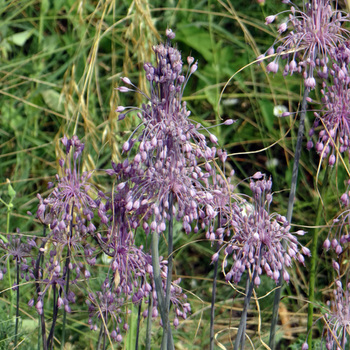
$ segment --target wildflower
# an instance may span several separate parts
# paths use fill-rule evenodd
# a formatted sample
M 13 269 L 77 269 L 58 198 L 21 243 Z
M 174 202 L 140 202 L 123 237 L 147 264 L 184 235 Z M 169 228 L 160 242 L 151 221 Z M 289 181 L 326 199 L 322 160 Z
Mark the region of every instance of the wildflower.
M 340 279 L 338 270 L 338 279 L 334 283 L 333 297 L 332 300 L 327 301 L 328 310 L 324 313 L 323 318 L 326 324 L 323 329 L 323 335 L 322 342 L 325 342 L 326 348 L 328 350 L 332 350 L 345 349 L 345 345 L 348 343 L 347 335 L 349 331 L 350 321 L 350 283 L 347 283 L 344 287 Z M 302 349 L 307 350 L 308 348 L 307 343 L 304 343 Z
M 44 199 L 38 194 L 38 198 L 40 202 L 37 213 L 37 217 L 45 224 L 50 224 L 51 229 L 55 231 L 65 230 L 71 223 L 74 215 L 75 225 L 82 234 L 93 233 L 95 228 L 91 222 L 94 216 L 93 210 L 97 208 L 97 202 L 89 194 L 93 189 L 89 181 L 91 174 L 86 172 L 80 174 L 80 160 L 84 145 L 77 136 L 73 136 L 72 139 L 63 138 L 62 142 L 66 149 L 66 158 L 59 161 L 63 176 L 56 175 L 57 183 L 50 195 Z M 48 186 L 52 187 L 55 185 L 51 182 Z
M 208 179 L 211 167 L 210 162 L 216 157 L 216 148 L 208 146 L 204 135 L 199 132 L 200 124 L 194 125 L 189 118 L 190 113 L 187 109 L 186 103 L 182 101 L 183 92 L 190 77 L 197 69 L 197 64 L 192 56 L 187 58 L 188 72 L 184 76 L 181 54 L 177 49 L 171 46 L 170 41 L 174 36 L 174 32 L 167 30 L 167 43 L 158 45 L 153 48 L 158 61 L 156 66 L 146 63 L 144 67 L 147 79 L 150 83 L 151 96 L 149 97 L 135 87 L 127 77 L 121 80 L 132 88 L 119 87 L 120 92 L 136 91 L 144 95 L 148 99 L 149 104 L 143 104 L 141 109 L 130 108 L 127 112 L 119 106 L 118 110 L 126 114 L 133 110 L 138 110 L 137 116 L 141 119 L 141 123 L 123 145 L 123 151 L 130 153 L 138 141 L 138 146 L 132 164 L 132 168 L 138 167 L 138 175 L 131 178 L 134 184 L 129 194 L 129 210 L 133 208 L 136 203 L 147 203 L 154 216 L 150 229 L 159 233 L 166 229 L 166 222 L 170 210 L 177 214 L 177 219 L 183 218 L 184 230 L 188 233 L 192 230 L 191 223 L 198 220 L 203 214 L 204 206 L 206 215 L 215 217 L 216 213 L 212 208 L 211 196 L 208 189 Z M 217 144 L 217 138 L 208 131 L 210 140 L 213 144 Z M 171 193 L 178 209 L 168 201 Z M 137 139 L 134 135 L 144 128 Z M 204 164 L 204 168 L 199 166 L 199 160 Z M 227 126 L 230 121 L 224 122 Z
M 265 271 L 267 275 L 277 283 L 281 273 L 285 282 L 289 282 L 289 275 L 285 268 L 291 266 L 293 258 L 304 264 L 304 255 L 310 255 L 309 249 L 301 247 L 295 235 L 303 235 L 304 231 L 299 231 L 294 234 L 290 233 L 290 226 L 285 217 L 278 214 L 270 214 L 269 209 L 273 197 L 271 193 L 272 182 L 271 179 L 266 180 L 265 175 L 258 173 L 251 178 L 250 187 L 253 193 L 253 207 L 249 206 L 241 206 L 236 202 L 231 204 L 231 210 L 230 217 L 227 223 L 231 229 L 230 238 L 226 245 L 225 250 L 226 257 L 231 254 L 234 262 L 226 276 L 226 280 L 230 282 L 231 278 L 235 284 L 239 282 L 244 271 L 250 269 L 255 276 L 254 283 L 257 287 L 260 283 L 260 275 Z
M 71 140 L 64 136 L 61 141 L 65 148 L 66 158 L 58 160 L 63 176 L 56 175 L 56 184 L 50 182 L 49 187 L 54 189 L 45 199 L 38 195 L 39 203 L 37 214 L 39 220 L 50 228 L 49 234 L 42 239 L 42 246 L 39 250 L 39 256 L 31 262 L 35 269 L 34 278 L 38 282 L 37 289 L 38 298 L 36 306 L 39 313 L 43 313 L 44 297 L 51 288 L 58 290 L 57 307 L 63 307 L 67 313 L 71 311 L 70 304 L 75 302 L 75 293 L 68 289 L 69 284 L 76 284 L 79 278 L 89 279 L 91 275 L 88 266 L 85 261 L 90 265 L 94 265 L 97 259 L 93 256 L 95 248 L 90 246 L 87 242 L 87 235 L 95 234 L 96 228 L 93 223 L 94 211 L 102 208 L 103 204 L 100 199 L 94 199 L 90 196 L 95 190 L 89 181 L 92 173 L 80 173 L 80 160 L 85 145 L 74 135 Z M 45 244 L 48 248 L 45 268 L 40 268 L 40 263 L 45 251 Z M 83 254 L 85 258 L 84 265 L 79 259 Z M 108 220 L 103 216 L 100 221 Z
M 27 238 L 27 242 L 23 242 L 20 236 L 8 235 L 6 243 L 4 240 L 0 239 L 0 246 L 4 253 L 1 258 L 3 266 L 0 270 L 0 280 L 2 280 L 4 275 L 7 273 L 7 267 L 5 267 L 6 260 L 12 258 L 20 270 L 20 275 L 22 279 L 26 279 L 27 282 L 33 274 L 33 270 L 29 263 L 28 259 L 33 257 L 32 249 L 36 247 L 35 237 Z
M 334 219 L 326 239 L 324 242 L 323 246 L 325 250 L 331 249 L 335 251 L 338 256 L 343 252 L 343 248 L 346 243 L 350 242 L 350 236 L 348 232 L 348 227 L 350 223 L 350 209 L 347 209 Z M 347 203 L 348 201 L 348 194 L 347 192 L 340 198 L 344 200 L 346 194 L 347 197 Z
M 328 158 L 329 165 L 333 166 L 336 159 L 336 151 L 342 153 L 349 150 L 350 118 L 350 78 L 347 66 L 350 56 L 350 51 L 345 44 L 333 51 L 334 63 L 330 71 L 330 75 L 332 79 L 332 83 L 328 85 L 324 82 L 321 91 L 322 95 L 321 106 L 321 111 L 314 113 L 316 117 L 315 121 L 309 132 L 309 138 L 313 136 L 317 127 L 321 125 L 322 127 L 318 135 L 318 140 L 315 146 L 316 150 L 320 154 L 323 159 Z M 311 138 L 306 146 L 310 149 L 314 146 Z
M 283 115 L 288 111 L 286 106 L 282 105 L 277 105 L 275 106 L 274 107 L 273 112 L 274 116 L 279 117 L 285 116 Z
M 334 294 L 334 300 L 327 304 L 331 306 L 331 311 L 325 314 L 325 320 L 328 325 L 324 327 L 327 333 L 325 340 L 327 349 L 338 349 L 340 344 L 340 347 L 344 349 L 347 341 L 346 335 L 349 329 L 350 323 L 350 282 L 344 289 L 341 282 L 342 281 L 338 280 L 334 283 L 336 287 L 333 292 Z
M 314 76 L 314 71 L 318 65 L 320 74 L 323 78 L 327 73 L 327 65 L 332 49 L 340 43 L 344 42 L 349 36 L 349 31 L 342 27 L 342 24 L 349 21 L 349 15 L 339 10 L 333 10 L 329 0 L 309 0 L 304 2 L 304 10 L 291 6 L 290 11 L 285 11 L 275 16 L 268 16 L 266 19 L 266 24 L 272 23 L 278 15 L 289 12 L 289 17 L 287 21 L 280 24 L 278 28 L 279 35 L 286 32 L 285 35 L 278 38 L 272 48 L 267 51 L 268 56 L 276 52 L 277 55 L 273 61 L 267 66 L 267 70 L 275 73 L 277 71 L 279 58 L 288 59 L 284 69 L 284 75 L 292 74 L 296 72 L 303 75 L 305 86 L 312 89 L 315 88 L 316 82 Z M 278 45 L 277 50 L 273 48 Z M 292 3 L 288 1 L 285 3 Z

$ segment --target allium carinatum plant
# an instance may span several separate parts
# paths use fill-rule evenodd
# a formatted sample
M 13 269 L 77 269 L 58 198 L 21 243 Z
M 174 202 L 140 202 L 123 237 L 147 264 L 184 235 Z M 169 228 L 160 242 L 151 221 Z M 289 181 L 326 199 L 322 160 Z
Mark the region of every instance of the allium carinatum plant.
M 273 197 L 271 192 L 272 184 L 271 179 L 267 179 L 262 173 L 258 172 L 250 178 L 250 188 L 253 194 L 251 203 L 247 201 L 231 201 L 232 195 L 227 196 L 226 208 L 222 206 L 223 201 L 220 202 L 220 210 L 225 226 L 217 230 L 219 240 L 223 245 L 221 249 L 225 252 L 223 267 L 226 281 L 238 284 L 244 272 L 248 272 L 246 294 L 244 301 L 243 309 L 237 334 L 234 349 L 244 348 L 245 330 L 248 307 L 254 286 L 258 287 L 261 282 L 260 276 L 264 272 L 278 284 L 281 274 L 285 281 L 289 282 L 289 275 L 286 268 L 291 266 L 294 259 L 304 264 L 304 255 L 310 255 L 309 250 L 299 244 L 296 235 L 303 235 L 305 231 L 290 232 L 290 225 L 284 216 L 274 213 L 270 213 L 270 207 Z M 219 251 L 213 255 L 213 262 L 219 258 Z M 228 237 L 227 242 L 223 241 L 223 232 Z M 229 260 L 232 255 L 232 266 Z M 231 193 L 231 187 L 227 193 Z
M 167 30 L 167 43 L 153 47 L 157 60 L 156 66 L 146 63 L 144 67 L 147 79 L 150 83 L 150 97 L 146 95 L 135 87 L 128 78 L 121 79 L 128 87 L 119 87 L 118 90 L 122 92 L 136 91 L 146 97 L 149 103 L 143 104 L 142 108 L 126 107 L 118 107 L 116 112 L 121 112 L 118 119 L 122 119 L 132 111 L 138 111 L 137 116 L 142 121 L 123 146 L 123 151 L 130 153 L 137 141 L 137 148 L 132 156 L 133 162 L 140 170 L 139 176 L 131 179 L 135 181 L 129 204 L 130 209 L 137 205 L 147 202 L 155 216 L 151 224 L 150 229 L 159 233 L 165 230 L 166 226 L 165 221 L 170 210 L 169 193 L 173 193 L 174 201 L 178 207 L 176 211 L 177 219 L 183 218 L 183 227 L 188 234 L 191 230 L 191 222 L 195 221 L 204 216 L 214 217 L 215 213 L 212 207 L 212 197 L 208 189 L 208 172 L 211 168 L 210 162 L 216 157 L 216 148 L 208 146 L 204 135 L 199 132 L 200 124 L 195 125 L 189 118 L 191 112 L 187 110 L 186 102 L 182 102 L 182 96 L 189 78 L 198 69 L 193 57 L 187 57 L 188 69 L 187 74 L 183 74 L 183 64 L 180 52 L 176 48 L 172 47 L 170 41 L 175 36 L 172 30 Z M 212 143 L 217 144 L 217 138 L 209 132 L 209 138 Z M 232 124 L 230 119 L 226 124 Z M 200 208 L 205 206 L 205 212 Z M 204 163 L 204 169 L 200 164 Z
M 321 106 L 321 110 L 314 113 L 316 117 L 315 122 L 309 132 L 310 137 L 314 135 L 316 127 L 322 127 L 318 134 L 318 140 L 315 145 L 316 151 L 320 154 L 321 158 L 328 158 L 329 165 L 333 166 L 335 164 L 337 153 L 342 153 L 349 150 L 350 143 L 349 139 L 350 129 L 350 79 L 348 67 L 350 56 L 350 51 L 347 44 L 343 44 L 332 51 L 332 55 L 334 63 L 329 70 L 331 81 L 330 83 L 323 82 Z M 308 149 L 313 148 L 313 141 L 310 139 L 307 144 Z
M 328 350 L 346 349 L 346 345 L 349 343 L 350 321 L 350 282 L 346 281 L 343 285 L 339 269 L 339 264 L 333 261 L 333 267 L 336 271 L 338 275 L 337 279 L 334 282 L 333 290 L 331 299 L 327 301 L 328 309 L 324 308 L 322 319 L 324 323 L 322 339 L 321 344 L 325 344 L 325 348 Z M 309 345 L 305 342 L 302 346 L 302 350 L 306 350 L 309 349 Z
M 289 282 L 289 275 L 286 268 L 291 266 L 293 259 L 304 264 L 304 255 L 310 256 L 308 248 L 301 246 L 296 237 L 298 235 L 304 235 L 305 232 L 300 230 L 294 233 L 290 232 L 291 227 L 284 216 L 274 213 L 270 213 L 270 206 L 274 195 L 271 193 L 272 183 L 271 179 L 266 179 L 265 175 L 257 173 L 250 179 L 250 188 L 253 194 L 252 199 L 252 205 L 248 202 L 241 204 L 236 202 L 231 204 L 227 223 L 227 231 L 230 236 L 224 247 L 225 255 L 225 266 L 230 264 L 229 257 L 232 256 L 233 263 L 225 277 L 228 282 L 232 280 L 235 284 L 239 283 L 244 272 L 250 270 L 254 278 L 253 282 L 257 287 L 261 283 L 260 276 L 263 272 L 277 283 L 281 274 L 286 282 Z
M 267 52 L 268 55 L 277 54 L 275 58 L 267 66 L 267 70 L 274 73 L 278 71 L 279 62 L 280 58 L 287 60 L 284 70 L 284 75 L 296 73 L 302 73 L 304 79 L 305 87 L 313 89 L 316 85 L 314 71 L 318 69 L 318 73 L 322 78 L 327 78 L 328 74 L 328 62 L 332 49 L 349 38 L 349 31 L 343 27 L 344 22 L 349 22 L 349 15 L 340 10 L 331 8 L 337 5 L 337 0 L 335 4 L 329 0 L 310 0 L 304 2 L 303 9 L 300 9 L 287 0 L 283 3 L 291 4 L 291 9 L 275 15 L 271 15 L 266 18 L 266 25 L 274 22 L 276 18 L 288 14 L 288 19 L 279 24 L 278 29 L 280 36 L 272 47 Z
M 118 87 L 119 92 L 135 91 L 147 97 L 148 103 L 139 108 L 121 106 L 117 108 L 119 119 L 124 119 L 126 115 L 134 110 L 141 122 L 123 146 L 123 151 L 129 154 L 129 162 L 125 163 L 131 185 L 126 197 L 127 201 L 125 208 L 129 211 L 141 211 L 144 206 L 148 208 L 143 217 L 143 227 L 146 233 L 152 232 L 152 254 L 154 275 L 158 301 L 160 308 L 164 330 L 162 347 L 173 348 L 172 339 L 168 316 L 171 294 L 173 215 L 177 221 L 181 220 L 186 233 L 192 232 L 192 222 L 197 233 L 199 221 L 209 231 L 213 228 L 211 224 L 217 214 L 213 207 L 213 196 L 211 192 L 209 177 L 211 176 L 212 164 L 217 152 L 216 147 L 208 147 L 205 136 L 199 132 L 200 124 L 195 125 L 189 118 L 190 114 L 182 97 L 188 80 L 198 67 L 193 57 L 187 57 L 188 70 L 185 75 L 182 70 L 183 66 L 180 52 L 170 44 L 175 35 L 171 30 L 167 30 L 167 42 L 153 47 L 158 63 L 154 66 L 148 63 L 143 66 L 150 85 L 150 97 L 137 89 L 128 78 L 121 78 L 128 87 Z M 166 292 L 163 300 L 163 279 L 160 273 L 158 251 L 158 235 L 168 227 L 168 271 L 166 279 Z M 210 141 L 216 146 L 217 138 L 207 130 Z M 125 181 L 118 185 L 123 190 Z M 224 123 L 228 125 L 233 122 L 229 120 Z

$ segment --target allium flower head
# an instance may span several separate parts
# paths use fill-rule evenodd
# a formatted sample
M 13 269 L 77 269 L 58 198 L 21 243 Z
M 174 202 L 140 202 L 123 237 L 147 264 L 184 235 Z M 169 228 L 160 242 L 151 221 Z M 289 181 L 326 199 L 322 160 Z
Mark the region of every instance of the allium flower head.
M 341 281 L 339 275 L 338 278 L 334 283 L 333 298 L 327 302 L 329 309 L 325 313 L 323 317 L 324 321 L 326 324 L 323 329 L 323 335 L 322 343 L 325 342 L 325 348 L 328 350 L 333 350 L 346 349 L 345 345 L 348 343 L 350 324 L 350 283 L 347 283 L 344 287 Z M 305 342 L 302 347 L 302 350 L 306 350 L 310 347 Z
M 26 279 L 28 281 L 33 272 L 32 266 L 30 266 L 28 259 L 34 256 L 32 249 L 36 247 L 35 237 L 29 238 L 24 243 L 20 236 L 8 235 L 6 242 L 0 239 L 0 247 L 3 249 L 4 253 L 1 257 L 0 261 L 3 266 L 0 270 L 0 280 L 2 280 L 5 273 L 7 273 L 6 263 L 7 259 L 13 259 L 17 265 L 20 266 L 21 273 L 20 274 L 22 279 Z
M 325 340 L 327 350 L 333 350 L 339 349 L 338 344 L 343 349 L 345 349 L 345 345 L 348 341 L 346 336 L 349 332 L 350 326 L 350 282 L 344 288 L 340 280 L 335 281 L 335 288 L 333 292 L 334 295 L 334 299 L 328 303 L 331 308 L 329 313 L 325 313 L 325 320 L 328 325 L 324 327 L 327 333 Z
M 348 208 L 334 219 L 326 240 L 324 242 L 323 246 L 325 250 L 331 249 L 335 251 L 338 256 L 342 253 L 346 244 L 350 242 L 349 226 L 350 224 L 350 209 Z M 349 196 L 348 191 L 341 196 L 341 201 L 345 204 L 349 204 Z
M 39 195 L 38 196 L 40 203 L 37 212 L 37 216 L 44 224 L 50 224 L 51 229 L 58 231 L 65 231 L 70 224 L 74 216 L 75 226 L 78 227 L 81 234 L 90 233 L 94 232 L 95 228 L 91 221 L 94 216 L 93 210 L 98 206 L 96 202 L 90 195 L 90 190 L 94 190 L 89 182 L 92 173 L 80 173 L 80 160 L 84 145 L 77 136 L 73 136 L 72 139 L 63 138 L 62 142 L 66 149 L 66 158 L 59 161 L 63 176 L 56 175 L 57 183 L 50 195 L 44 199 Z M 48 185 L 53 188 L 53 182 Z
M 309 132 L 310 137 L 314 135 L 315 129 L 321 125 L 321 130 L 318 135 L 318 140 L 315 146 L 316 150 L 323 158 L 327 158 L 330 165 L 334 165 L 336 158 L 336 151 L 342 153 L 349 150 L 350 142 L 350 78 L 348 70 L 348 64 L 350 56 L 350 51 L 345 44 L 333 51 L 335 62 L 330 70 L 330 76 L 332 79 L 332 84 L 323 83 L 323 89 L 321 89 L 322 97 L 322 107 L 320 112 L 315 112 L 316 119 L 312 127 Z M 310 139 L 307 145 L 308 149 L 313 148 L 313 143 Z
M 279 25 L 278 31 L 281 36 L 267 52 L 268 56 L 275 53 L 274 46 L 278 46 L 276 50 L 277 57 L 267 65 L 267 70 L 275 73 L 278 69 L 278 62 L 280 57 L 287 60 L 284 71 L 285 75 L 298 72 L 303 74 L 305 86 L 314 89 L 316 84 L 314 76 L 314 70 L 319 66 L 321 76 L 327 76 L 327 64 L 331 50 L 349 37 L 349 31 L 342 27 L 343 23 L 349 21 L 349 15 L 339 10 L 333 10 L 331 4 L 331 0 L 309 0 L 304 2 L 304 8 L 300 9 L 292 5 L 289 14 L 288 20 Z M 266 24 L 272 23 L 278 15 L 266 17 Z M 292 4 L 289 0 L 283 2 Z
M 182 101 L 182 96 L 189 77 L 196 71 L 197 65 L 192 57 L 187 57 L 188 71 L 184 75 L 181 53 L 171 45 L 170 40 L 174 38 L 174 32 L 167 30 L 167 43 L 153 47 L 158 63 L 154 66 L 147 62 L 144 67 L 150 85 L 151 96 L 147 96 L 136 88 L 128 78 L 122 78 L 123 82 L 133 88 L 119 87 L 120 92 L 136 91 L 142 94 L 148 99 L 149 103 L 142 105 L 141 109 L 131 108 L 125 113 L 126 107 L 118 107 L 117 111 L 122 113 L 122 120 L 129 111 L 140 110 L 137 114 L 142 122 L 124 144 L 123 151 L 128 152 L 134 149 L 137 142 L 136 154 L 133 159 L 133 164 L 139 167 L 139 176 L 132 178 L 134 185 L 130 193 L 130 209 L 135 207 L 135 203 L 148 203 L 155 217 L 150 230 L 160 232 L 165 231 L 165 223 L 170 210 L 175 210 L 175 204 L 172 209 L 169 200 L 170 193 L 178 207 L 177 212 L 178 218 L 183 218 L 185 232 L 191 231 L 191 222 L 203 215 L 202 207 L 206 206 L 204 215 L 215 216 L 216 214 L 212 207 L 212 197 L 207 189 L 209 173 L 212 167 L 210 163 L 216 155 L 216 148 L 208 146 L 204 135 L 199 132 L 200 124 L 194 125 L 189 118 L 190 113 L 187 109 L 186 103 Z M 210 142 L 217 144 L 217 138 L 208 131 Z M 139 137 L 133 137 L 139 131 Z M 204 168 L 198 165 L 204 163 Z
M 272 183 L 271 179 L 266 179 L 263 174 L 257 173 L 251 178 L 250 187 L 253 193 L 253 205 L 242 206 L 234 202 L 231 206 L 231 218 L 227 223 L 232 231 L 231 236 L 225 248 L 226 259 L 224 264 L 228 264 L 227 257 L 231 254 L 234 262 L 226 276 L 227 282 L 232 279 L 234 283 L 238 283 L 244 271 L 250 269 L 255 276 L 254 284 L 258 286 L 260 283 L 260 275 L 264 272 L 277 283 L 281 273 L 285 281 L 289 282 L 289 275 L 285 268 L 291 266 L 292 259 L 297 259 L 299 262 L 304 263 L 304 255 L 310 255 L 309 249 L 301 247 L 295 235 L 289 232 L 290 226 L 285 217 L 278 214 L 269 214 L 269 208 L 273 198 L 271 192 Z M 294 234 L 302 235 L 304 231 L 299 231 Z M 284 241 L 286 245 L 285 249 L 283 245 Z

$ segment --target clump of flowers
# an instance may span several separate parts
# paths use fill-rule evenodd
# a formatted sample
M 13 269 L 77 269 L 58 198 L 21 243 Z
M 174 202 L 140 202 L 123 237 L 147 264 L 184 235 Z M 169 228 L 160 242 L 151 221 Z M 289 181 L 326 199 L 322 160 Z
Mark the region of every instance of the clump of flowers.
M 333 266 L 338 274 L 338 278 L 334 281 L 333 298 L 326 302 L 329 308 L 322 317 L 325 323 L 323 334 L 322 342 L 325 342 L 326 350 L 332 350 L 345 349 L 345 345 L 348 343 L 348 338 L 350 323 L 350 284 L 348 281 L 343 287 L 339 274 L 339 265 L 333 261 Z M 306 341 L 302 346 L 302 350 L 307 350 L 309 347 Z
M 98 207 L 98 202 L 92 198 L 90 193 L 94 189 L 89 181 L 92 174 L 87 172 L 80 174 L 80 161 L 84 146 L 77 136 L 73 136 L 70 140 L 66 136 L 62 138 L 62 143 L 66 149 L 66 157 L 59 160 L 59 164 L 62 171 L 62 176 L 56 175 L 57 184 L 49 183 L 49 188 L 54 188 L 48 197 L 44 199 L 38 193 L 38 198 L 40 202 L 37 213 L 37 216 L 44 224 L 49 225 L 54 234 L 66 231 L 66 228 L 72 223 L 77 231 L 82 235 L 89 233 L 93 233 L 96 229 L 92 222 L 94 215 L 93 211 Z
M 346 243 L 350 242 L 349 226 L 350 222 L 350 209 L 346 209 L 345 211 L 341 213 L 338 217 L 333 220 L 333 223 L 329 231 L 328 236 L 324 242 L 323 246 L 326 250 L 331 249 L 335 251 L 338 256 L 343 252 L 343 248 Z M 348 199 L 344 199 L 344 195 L 341 197 L 348 202 Z M 347 197 L 349 195 L 346 193 Z
M 328 158 L 328 161 L 331 166 L 335 164 L 337 152 L 342 153 L 349 150 L 350 142 L 349 138 L 350 130 L 350 78 L 348 69 L 348 65 L 350 56 L 350 51 L 344 43 L 340 47 L 333 51 L 334 63 L 330 72 L 332 80 L 332 84 L 327 84 L 323 81 L 323 89 L 321 89 L 322 97 L 321 103 L 322 107 L 320 112 L 315 112 L 316 119 L 312 127 L 309 132 L 309 137 L 313 136 L 317 127 L 321 125 L 321 130 L 318 135 L 318 140 L 315 146 L 317 152 L 320 153 L 322 158 Z M 306 145 L 309 150 L 314 146 L 311 138 Z
M 318 65 L 320 77 L 328 77 L 328 70 L 327 65 L 332 49 L 344 41 L 349 37 L 349 31 L 342 26 L 344 22 L 349 22 L 349 15 L 339 10 L 333 10 L 331 4 L 331 0 L 310 0 L 305 2 L 303 10 L 296 7 L 289 1 L 283 1 L 292 5 L 290 11 L 286 11 L 276 15 L 267 16 L 265 24 L 269 24 L 274 22 L 277 16 L 286 12 L 290 13 L 287 21 L 281 23 L 278 28 L 278 32 L 282 36 L 277 39 L 275 43 L 267 52 L 268 55 L 277 54 L 273 61 L 267 65 L 267 70 L 276 74 L 280 57 L 287 60 L 284 70 L 284 74 L 302 73 L 304 80 L 305 87 L 313 89 L 317 85 L 313 74 Z
M 140 175 L 139 168 L 135 163 L 126 161 L 118 164 L 112 163 L 112 169 L 107 170 L 108 174 L 115 178 L 116 182 L 115 190 L 106 197 L 104 209 L 99 211 L 99 216 L 107 218 L 106 229 L 103 234 L 99 233 L 95 237 L 104 253 L 110 257 L 110 266 L 109 270 L 112 275 L 112 282 L 104 282 L 110 287 L 103 286 L 101 294 L 95 296 L 103 301 L 107 298 L 103 294 L 113 292 L 114 298 L 113 303 L 118 305 L 111 308 L 123 310 L 118 319 L 111 313 L 111 318 L 120 320 L 127 317 L 130 301 L 135 304 L 143 302 L 148 303 L 148 297 L 152 293 L 153 303 L 152 317 L 158 317 L 157 309 L 158 303 L 157 296 L 155 289 L 152 262 L 152 257 L 145 251 L 143 246 L 136 247 L 133 233 L 141 224 L 140 217 L 149 218 L 150 212 L 147 201 L 141 202 L 134 202 L 130 206 L 133 184 Z M 186 318 L 190 308 L 186 301 L 186 296 L 178 285 L 181 280 L 173 281 L 170 291 L 170 301 L 173 306 L 175 317 L 173 322 L 176 327 L 179 323 L 178 317 Z M 167 261 L 161 257 L 159 261 L 162 279 L 162 290 L 166 290 L 167 268 Z M 144 219 L 142 227 L 146 234 L 150 232 L 150 227 Z M 98 303 L 90 303 L 90 309 L 98 313 Z M 118 336 L 120 335 L 120 327 L 116 327 L 115 331 Z M 148 315 L 148 311 L 144 311 L 144 318 Z
M 230 212 L 226 226 L 230 229 L 230 237 L 225 246 L 225 265 L 228 264 L 227 256 L 232 255 L 234 263 L 226 274 L 226 281 L 233 280 L 234 283 L 238 283 L 246 270 L 250 270 L 255 277 L 253 282 L 256 286 L 260 286 L 260 276 L 265 269 L 265 273 L 277 283 L 281 274 L 286 282 L 289 282 L 289 275 L 285 267 L 290 267 L 293 259 L 295 259 L 304 264 L 304 255 L 310 255 L 309 249 L 300 245 L 295 235 L 303 235 L 305 231 L 290 232 L 290 226 L 285 217 L 275 213 L 270 214 L 270 206 L 273 196 L 271 192 L 272 181 L 259 172 L 252 177 L 250 183 L 250 188 L 253 193 L 252 204 L 239 205 L 237 202 L 231 204 Z M 216 254 L 213 259 L 218 259 Z
M 20 269 L 20 274 L 21 278 L 27 281 L 33 276 L 33 270 L 28 259 L 33 257 L 32 249 L 36 248 L 35 237 L 28 237 L 25 243 L 20 236 L 11 235 L 7 235 L 6 240 L 0 239 L 0 246 L 4 253 L 0 260 L 3 266 L 0 270 L 0 280 L 2 280 L 7 271 L 6 263 L 8 259 L 12 259 Z
M 134 108 L 118 107 L 116 112 L 120 112 L 119 119 L 123 119 L 127 113 L 137 110 L 137 116 L 142 121 L 123 146 L 123 151 L 130 153 L 137 141 L 139 143 L 133 158 L 134 167 L 138 167 L 138 177 L 132 177 L 134 184 L 129 196 L 129 207 L 133 208 L 147 202 L 154 216 L 149 230 L 160 233 L 166 229 L 166 220 L 171 209 L 177 216 L 177 220 L 182 219 L 184 228 L 187 233 L 192 232 L 191 223 L 205 216 L 214 218 L 216 214 L 212 206 L 212 196 L 208 188 L 208 180 L 212 162 L 216 155 L 216 147 L 209 147 L 203 134 L 199 132 L 200 124 L 194 125 L 189 118 L 190 113 L 187 109 L 186 103 L 182 101 L 183 92 L 190 77 L 197 69 L 197 64 L 192 56 L 187 58 L 188 72 L 184 75 L 181 54 L 176 48 L 172 47 L 170 41 L 175 35 L 171 30 L 167 30 L 167 42 L 153 47 L 158 63 L 154 66 L 148 63 L 144 64 L 147 79 L 150 83 L 151 96 L 147 96 L 136 88 L 127 77 L 121 80 L 132 88 L 124 87 L 117 88 L 122 92 L 136 91 L 144 95 L 148 100 L 149 104 L 143 104 L 141 109 Z M 174 201 L 177 205 L 177 210 L 169 202 L 169 194 L 173 195 Z M 217 138 L 208 131 L 210 141 L 217 145 Z M 142 129 L 139 136 L 135 138 L 136 132 Z M 224 123 L 228 125 L 233 122 L 229 120 Z M 204 164 L 204 168 L 199 165 L 199 161 Z

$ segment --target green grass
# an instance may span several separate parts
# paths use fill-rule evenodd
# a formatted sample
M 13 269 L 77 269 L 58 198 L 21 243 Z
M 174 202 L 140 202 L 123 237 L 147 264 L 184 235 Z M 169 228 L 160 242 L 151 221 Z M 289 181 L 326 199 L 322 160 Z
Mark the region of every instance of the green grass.
M 267 75 L 263 65 L 250 64 L 273 43 L 277 34 L 264 24 L 264 17 L 286 8 L 280 2 L 267 0 L 263 8 L 254 1 L 160 1 L 136 0 L 78 1 L 74 0 L 10 1 L 1 0 L 0 6 L 0 198 L 9 203 L 8 178 L 16 192 L 10 217 L 9 233 L 15 233 L 17 226 L 23 235 L 41 235 L 42 228 L 36 217 L 27 215 L 27 211 L 36 212 L 38 203 L 36 193 L 47 194 L 47 183 L 53 180 L 58 168 L 58 158 L 63 155 L 59 140 L 65 135 L 77 135 L 86 143 L 82 167 L 86 170 L 110 168 L 110 162 L 122 160 L 121 147 L 137 124 L 136 118 L 130 117 L 119 123 L 114 109 L 118 106 L 140 105 L 143 96 L 117 93 L 120 77 L 127 76 L 143 90 L 149 89 L 142 68 L 144 62 L 153 61 L 152 46 L 164 38 L 165 29 L 170 26 L 176 34 L 176 42 L 184 57 L 191 55 L 198 60 L 198 69 L 184 93 L 193 119 L 209 126 L 224 118 L 233 118 L 237 122 L 231 126 L 220 126 L 215 131 L 221 146 L 225 147 L 230 157 L 229 166 L 233 168 L 238 181 L 260 171 L 272 174 L 275 192 L 273 206 L 278 213 L 286 214 L 296 135 L 295 117 L 277 118 L 273 116 L 273 106 L 282 104 L 295 112 L 301 99 L 301 82 L 298 76 L 283 78 L 281 74 Z M 208 349 L 210 304 L 213 273 L 211 262 L 212 248 L 202 233 L 188 236 L 178 230 L 175 242 L 175 275 L 180 276 L 192 307 L 192 314 L 174 333 L 176 349 Z M 283 315 L 279 333 L 280 349 L 297 348 L 306 338 L 308 269 L 295 264 L 291 272 L 291 282 L 283 291 L 284 298 L 280 310 Z M 318 195 L 316 185 L 318 157 L 314 151 L 308 152 L 305 147 L 302 153 L 300 173 L 293 218 L 293 230 L 310 230 L 314 223 Z M 215 331 L 221 349 L 232 347 L 235 331 L 238 326 L 243 299 L 239 292 L 243 290 L 243 283 L 235 289 L 226 283 L 220 272 L 217 296 Z M 261 299 L 256 303 L 252 301 L 248 317 L 247 331 L 258 350 L 263 348 L 262 341 L 267 343 L 273 294 L 268 294 L 276 285 L 265 277 L 261 286 L 256 292 Z M 87 309 L 83 301 L 85 291 L 82 286 L 79 303 L 68 318 L 67 349 L 94 349 L 99 333 L 90 331 L 87 321 Z M 21 290 L 21 349 L 34 349 L 38 338 L 36 310 L 26 307 L 34 292 L 34 286 L 26 285 Z M 0 349 L 9 347 L 14 331 L 14 322 L 7 317 L 12 302 L 5 277 L 0 284 Z M 333 172 L 325 201 L 324 222 L 328 223 L 341 208 L 333 205 L 344 191 L 347 172 L 340 166 Z M 320 251 L 317 299 L 322 306 L 331 294 L 331 259 Z M 98 170 L 93 177 L 94 183 L 102 190 L 111 189 L 110 179 Z M 6 206 L 0 203 L 0 234 L 6 234 Z M 160 343 L 159 325 L 155 320 L 152 332 L 154 348 Z M 98 284 L 99 266 L 88 287 L 92 289 Z M 141 344 L 144 345 L 146 321 L 142 321 Z M 320 230 L 320 242 L 329 231 L 326 227 Z M 313 121 L 312 113 L 308 113 L 307 131 Z M 268 166 L 267 160 L 275 159 L 278 165 Z M 302 243 L 308 246 L 311 239 L 307 234 Z M 240 191 L 248 193 L 250 188 L 242 186 Z M 58 318 L 58 333 L 63 321 Z M 316 99 L 320 96 L 316 90 L 312 95 Z M 51 308 L 48 304 L 46 313 L 50 316 Z M 125 342 L 120 348 L 128 349 Z

